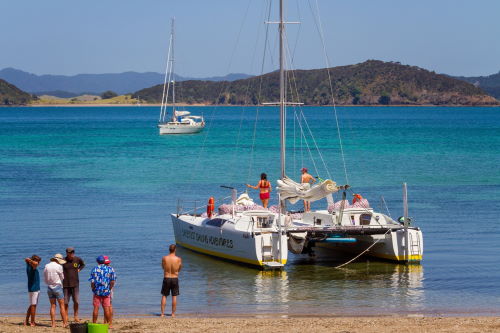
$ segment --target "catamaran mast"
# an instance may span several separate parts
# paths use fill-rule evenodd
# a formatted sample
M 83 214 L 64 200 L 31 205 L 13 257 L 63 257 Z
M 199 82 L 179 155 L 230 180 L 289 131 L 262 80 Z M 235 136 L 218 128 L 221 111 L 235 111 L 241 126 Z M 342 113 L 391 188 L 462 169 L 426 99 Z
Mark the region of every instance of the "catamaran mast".
M 286 141 L 285 143 L 286 135 L 286 120 L 285 97 L 285 75 L 284 48 L 284 28 L 285 26 L 283 18 L 283 0 L 280 0 L 280 10 L 279 33 L 280 36 L 279 41 L 280 75 L 280 140 L 280 146 L 281 152 L 280 156 L 281 160 L 281 179 L 284 179 L 285 175 L 285 150 Z
M 175 32 L 174 28 L 175 24 L 175 18 L 172 18 L 171 27 L 172 48 L 171 51 L 171 73 L 172 79 L 171 77 L 172 83 L 172 120 L 174 121 L 176 120 L 175 109 L 175 91 L 174 62 L 174 50 Z

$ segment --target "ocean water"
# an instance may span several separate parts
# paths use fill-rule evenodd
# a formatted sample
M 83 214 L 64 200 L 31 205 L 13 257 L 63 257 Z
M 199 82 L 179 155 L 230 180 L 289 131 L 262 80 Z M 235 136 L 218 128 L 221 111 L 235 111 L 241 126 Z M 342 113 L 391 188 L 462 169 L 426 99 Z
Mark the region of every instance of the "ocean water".
M 179 249 L 185 265 L 181 273 L 181 292 L 178 314 L 289 313 L 340 314 L 500 314 L 500 108 L 392 107 L 337 107 L 345 162 L 345 171 L 332 108 L 307 107 L 302 109 L 307 121 L 296 121 L 302 114 L 291 109 L 288 115 L 287 174 L 298 179 L 300 167 L 308 166 L 312 174 L 350 184 L 379 210 L 382 195 L 392 216 L 402 216 L 401 183 L 408 182 L 410 214 L 424 233 L 424 259 L 421 265 L 406 266 L 366 259 L 336 270 L 332 261 L 291 255 L 285 270 L 281 273 L 264 272 Z M 116 314 L 158 314 L 162 278 L 161 259 L 174 239 L 169 213 L 175 212 L 178 199 L 184 199 L 184 206 L 203 206 L 210 195 L 219 198 L 229 195 L 220 185 L 234 186 L 242 191 L 245 183 L 257 183 L 260 172 L 267 172 L 273 183 L 279 175 L 279 137 L 278 114 L 276 108 L 234 107 L 196 107 L 188 109 L 207 118 L 206 130 L 198 135 L 158 136 L 156 125 L 159 107 L 0 108 L 0 314 L 22 313 L 27 305 L 24 257 L 39 254 L 46 265 L 51 255 L 72 245 L 89 266 L 81 272 L 81 312 L 88 315 L 91 310 L 91 292 L 86 279 L 99 254 L 109 254 L 118 276 L 114 302 Z M 42 284 L 39 312 L 48 312 L 48 301 Z M 326 204 L 318 201 L 312 207 L 321 208 Z M 258 202 L 258 193 L 249 192 Z

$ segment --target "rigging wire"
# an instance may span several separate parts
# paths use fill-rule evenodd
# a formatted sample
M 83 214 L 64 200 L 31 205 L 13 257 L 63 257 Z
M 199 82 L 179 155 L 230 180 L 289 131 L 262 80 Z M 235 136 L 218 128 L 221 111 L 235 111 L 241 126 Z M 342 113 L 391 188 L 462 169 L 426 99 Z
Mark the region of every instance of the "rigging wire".
M 253 167 L 255 145 L 257 129 L 258 118 L 259 118 L 260 105 L 262 98 L 262 87 L 264 67 L 267 48 L 269 41 L 269 25 L 266 25 L 265 34 L 264 47 L 261 65 L 260 75 L 257 100 L 258 104 L 256 109 L 256 113 L 254 123 L 251 148 L 250 159 L 246 182 L 249 183 Z M 271 7 L 272 2 L 270 0 L 269 2 L 267 18 L 267 21 L 269 21 L 271 13 Z M 273 63 L 272 58 L 270 63 Z
M 303 119 L 309 134 L 313 142 L 316 151 L 317 151 L 320 158 L 329 178 L 331 179 L 332 177 L 325 161 L 313 134 L 308 123 L 303 111 L 303 108 L 299 107 L 298 109 L 300 110 L 300 114 Z M 291 80 L 294 84 L 292 88 L 291 86 L 292 92 L 295 92 L 297 100 L 299 100 L 299 94 L 297 85 L 297 81 L 295 77 L 295 73 L 293 69 L 289 71 L 291 77 L 293 78 Z M 315 165 L 315 167 L 315 170 L 319 177 L 320 174 L 318 170 Z M 287 48 L 287 51 L 290 52 L 289 48 Z M 290 64 L 291 69 L 293 64 Z
M 325 60 L 327 69 L 328 79 L 330 91 L 333 107 L 338 136 L 341 155 L 346 183 L 347 184 L 349 183 L 347 169 L 340 130 L 339 122 L 338 117 L 333 89 L 332 80 L 330 70 L 330 64 L 326 48 L 321 19 L 319 13 L 319 7 L 318 0 L 315 1 L 316 5 L 316 12 L 314 12 L 311 4 L 311 0 L 308 0 L 308 3 L 313 16 L 316 27 L 322 43 Z
M 198 171 L 200 166 L 201 160 L 201 156 L 204 154 L 206 145 L 214 120 L 214 114 L 218 107 L 213 107 L 209 117 L 210 121 L 207 121 L 207 125 L 205 128 L 204 138 L 202 142 L 202 146 L 200 150 L 196 159 L 196 163 L 193 169 Z M 250 6 L 252 0 L 249 0 L 244 15 L 243 19 L 241 22 L 240 28 L 237 35 L 236 42 L 231 53 L 226 72 L 229 73 L 233 62 L 234 57 L 240 37 L 244 23 L 246 20 Z M 219 103 L 220 98 L 222 94 L 228 87 L 232 83 L 223 81 L 220 87 L 219 92 L 217 96 L 216 103 Z

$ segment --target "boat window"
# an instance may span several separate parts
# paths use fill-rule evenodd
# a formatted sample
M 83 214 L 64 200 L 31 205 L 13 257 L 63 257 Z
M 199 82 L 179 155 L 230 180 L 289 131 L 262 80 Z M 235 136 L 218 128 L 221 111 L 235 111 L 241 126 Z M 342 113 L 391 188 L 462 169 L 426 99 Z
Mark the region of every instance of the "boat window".
M 268 228 L 272 227 L 273 219 L 274 219 L 272 215 L 270 216 L 255 216 L 253 220 L 257 222 L 257 228 Z
M 360 217 L 360 225 L 369 225 L 371 220 L 371 214 L 361 214 Z
M 216 219 L 212 219 L 206 222 L 206 226 L 207 225 L 218 227 L 220 227 L 228 220 L 218 218 L 214 218 Z

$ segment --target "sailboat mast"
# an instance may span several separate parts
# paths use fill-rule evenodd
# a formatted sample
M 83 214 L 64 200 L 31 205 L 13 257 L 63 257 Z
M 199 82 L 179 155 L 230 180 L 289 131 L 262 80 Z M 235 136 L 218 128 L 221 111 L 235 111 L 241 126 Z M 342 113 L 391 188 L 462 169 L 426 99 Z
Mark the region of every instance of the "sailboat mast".
M 283 9 L 283 0 L 280 0 L 280 10 L 279 33 L 280 36 L 279 41 L 280 75 L 280 146 L 281 152 L 280 156 L 281 162 L 281 179 L 284 179 L 285 175 L 285 168 L 286 132 L 286 120 L 285 97 L 285 75 L 284 48 L 284 28 L 285 26 L 283 16 L 284 16 Z
M 175 115 L 175 79 L 174 74 L 175 76 L 174 67 L 174 61 L 175 53 L 174 55 L 175 29 L 174 31 L 175 25 L 175 18 L 172 18 L 171 27 L 171 33 L 172 43 L 171 56 L 172 54 L 171 61 L 171 66 L 172 86 L 172 120 L 175 120 L 176 116 Z

